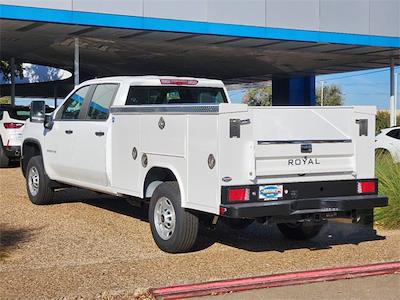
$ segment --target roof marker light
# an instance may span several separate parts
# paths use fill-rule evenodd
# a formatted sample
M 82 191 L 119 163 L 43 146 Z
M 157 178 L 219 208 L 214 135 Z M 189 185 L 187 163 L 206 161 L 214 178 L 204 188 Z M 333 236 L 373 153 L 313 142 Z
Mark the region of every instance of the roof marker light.
M 160 79 L 160 83 L 166 85 L 196 85 L 198 84 L 198 80 L 191 80 L 173 79 Z

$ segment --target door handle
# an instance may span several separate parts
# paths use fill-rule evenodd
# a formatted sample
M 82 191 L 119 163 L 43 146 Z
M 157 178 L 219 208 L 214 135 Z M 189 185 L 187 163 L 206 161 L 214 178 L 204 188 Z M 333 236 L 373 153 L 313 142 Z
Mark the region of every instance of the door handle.
M 71 130 L 65 130 L 65 133 L 67 134 L 71 134 L 74 132 Z
M 99 136 L 104 136 L 104 132 L 100 131 L 94 133 L 96 134 L 94 135 Z

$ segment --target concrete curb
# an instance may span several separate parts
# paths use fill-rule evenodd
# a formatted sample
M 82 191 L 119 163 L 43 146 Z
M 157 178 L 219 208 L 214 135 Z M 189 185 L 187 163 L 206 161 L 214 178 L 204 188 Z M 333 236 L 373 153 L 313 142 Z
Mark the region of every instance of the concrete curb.
M 378 275 L 391 274 L 400 272 L 400 261 L 383 263 L 359 266 L 343 267 L 338 268 L 322 269 L 309 271 L 288 273 L 265 276 L 236 279 L 194 284 L 182 285 L 153 289 L 149 290 L 155 298 L 167 300 L 190 298 L 190 297 L 211 295 L 255 289 L 276 287 L 316 282 L 326 281 L 330 281 Z

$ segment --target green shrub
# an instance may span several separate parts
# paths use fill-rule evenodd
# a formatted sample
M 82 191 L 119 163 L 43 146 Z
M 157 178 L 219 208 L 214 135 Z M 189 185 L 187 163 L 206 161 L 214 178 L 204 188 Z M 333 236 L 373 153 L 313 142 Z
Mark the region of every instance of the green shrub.
M 382 129 L 390 127 L 390 113 L 387 111 L 378 111 L 376 117 L 376 132 L 379 133 Z M 397 115 L 397 125 L 400 125 L 400 115 Z
M 374 215 L 376 223 L 386 228 L 392 229 L 396 228 L 400 228 L 400 164 L 395 164 L 389 155 L 382 155 L 376 158 L 376 175 L 379 180 L 379 193 L 388 197 L 389 199 L 389 204 L 387 207 L 379 208 L 375 209 Z

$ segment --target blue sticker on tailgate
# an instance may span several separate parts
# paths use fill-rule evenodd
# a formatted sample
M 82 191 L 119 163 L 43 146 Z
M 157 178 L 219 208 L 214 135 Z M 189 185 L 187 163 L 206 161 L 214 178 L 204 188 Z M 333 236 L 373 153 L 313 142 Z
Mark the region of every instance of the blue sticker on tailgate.
M 283 185 L 262 185 L 264 186 L 259 186 L 259 199 L 266 200 L 276 200 L 283 197 Z

